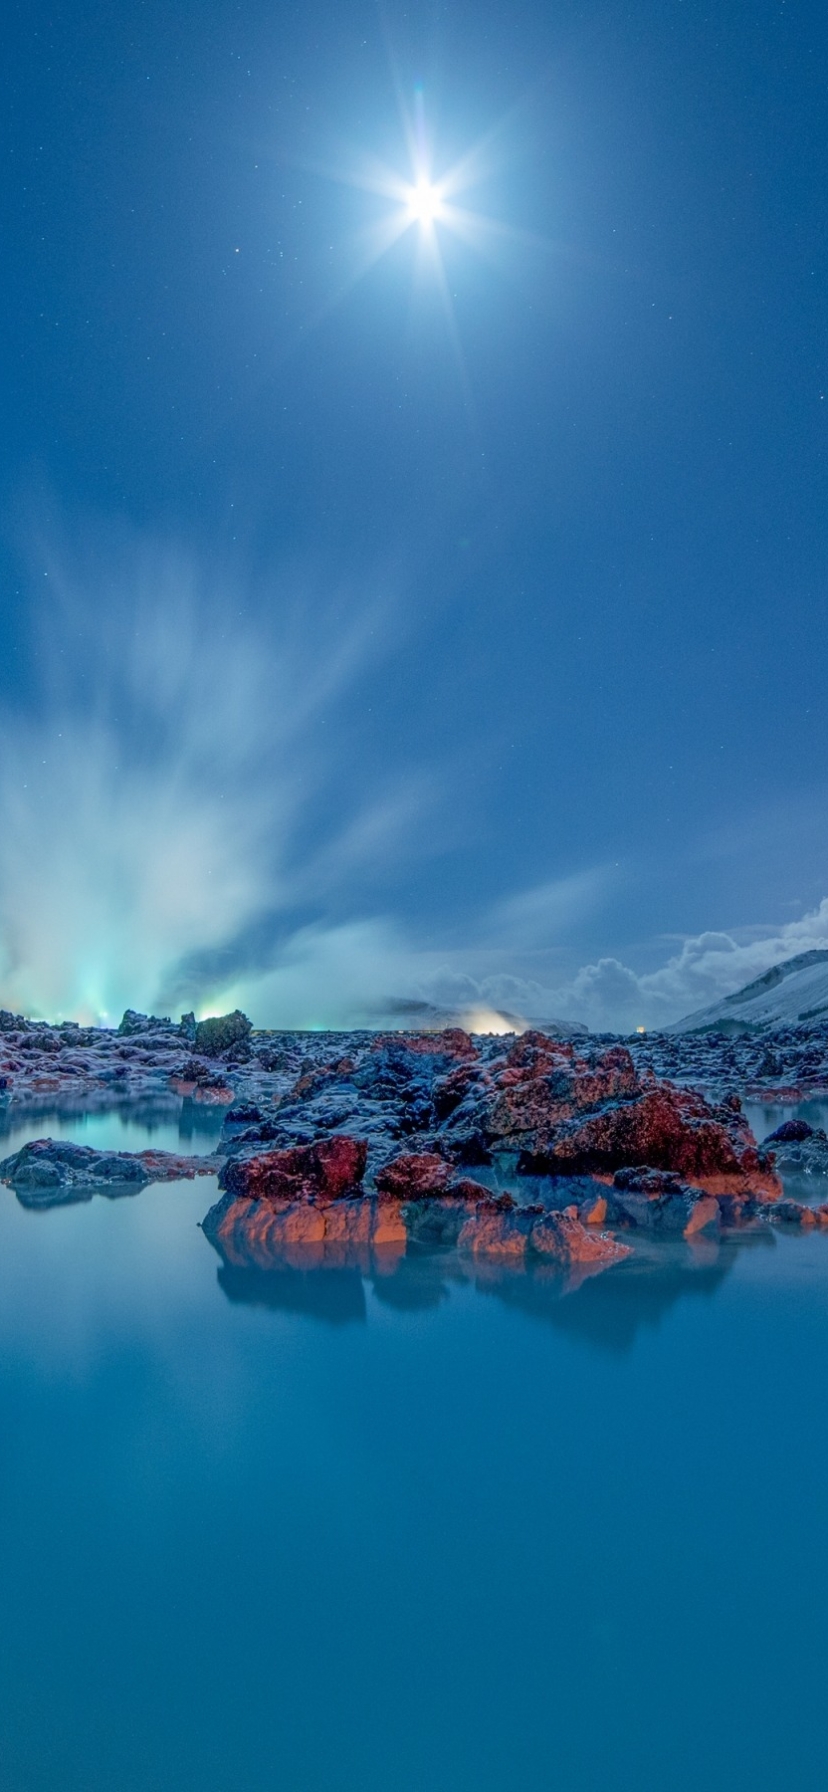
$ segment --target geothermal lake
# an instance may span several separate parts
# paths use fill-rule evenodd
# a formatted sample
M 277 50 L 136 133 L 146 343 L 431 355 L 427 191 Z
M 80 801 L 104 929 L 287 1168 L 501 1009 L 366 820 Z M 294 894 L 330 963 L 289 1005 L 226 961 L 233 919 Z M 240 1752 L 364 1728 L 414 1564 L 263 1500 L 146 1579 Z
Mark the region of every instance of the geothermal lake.
M 559 1281 L 510 1271 L 468 1280 L 450 1257 L 410 1256 L 394 1275 L 368 1280 L 349 1270 L 219 1280 L 219 1260 L 197 1226 L 216 1190 L 210 1178 L 32 1212 L 0 1188 L 0 1277 L 2 1488 L 0 1495 L 0 1784 L 11 1792 L 479 1792 L 616 1792 L 822 1791 L 828 1628 L 828 1464 L 824 1404 L 828 1375 L 828 1237 L 764 1233 L 737 1245 L 664 1246 L 565 1293 Z M 168 1137 L 112 1115 L 28 1127 L 106 1146 L 182 1148 L 174 1119 Z M 4 1154 L 23 1141 L 19 1127 L 3 1138 Z

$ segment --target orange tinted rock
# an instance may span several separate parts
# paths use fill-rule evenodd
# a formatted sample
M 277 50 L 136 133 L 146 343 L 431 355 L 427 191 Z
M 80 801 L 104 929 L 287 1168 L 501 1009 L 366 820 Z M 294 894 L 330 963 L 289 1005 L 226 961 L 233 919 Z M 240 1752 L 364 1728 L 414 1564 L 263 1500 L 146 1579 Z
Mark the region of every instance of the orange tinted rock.
M 203 1227 L 226 1261 L 237 1267 L 273 1268 L 284 1262 L 296 1264 L 353 1262 L 368 1265 L 373 1259 L 373 1251 L 379 1251 L 385 1262 L 405 1249 L 406 1234 L 399 1203 L 365 1196 L 345 1197 L 321 1204 L 308 1200 L 280 1203 L 248 1197 L 226 1197 L 207 1215 Z
M 264 1266 L 279 1259 L 288 1247 L 297 1243 L 305 1244 L 320 1243 L 324 1237 L 324 1217 L 311 1203 L 294 1203 L 275 1208 L 270 1202 L 240 1197 L 225 1203 L 223 1212 L 213 1208 L 205 1221 L 205 1229 L 219 1248 L 226 1261 L 237 1266 L 253 1263 Z M 215 1215 L 218 1223 L 211 1227 L 210 1220 Z
M 689 1238 L 702 1231 L 713 1229 L 718 1229 L 720 1222 L 720 1210 L 717 1200 L 709 1195 L 704 1195 L 695 1201 L 692 1207 L 684 1229 L 684 1237 Z
M 510 1050 L 501 1069 L 493 1075 L 493 1094 L 488 1107 L 487 1129 L 492 1139 L 518 1144 L 532 1144 L 535 1148 L 550 1138 L 555 1129 L 585 1109 L 633 1095 L 641 1088 L 630 1053 L 624 1046 L 612 1047 L 591 1064 L 577 1055 L 571 1043 L 554 1040 L 536 1030 L 525 1033 Z
M 530 1221 L 521 1219 L 520 1210 L 511 1202 L 507 1204 L 492 1200 L 479 1202 L 472 1208 L 462 1226 L 457 1239 L 458 1248 L 472 1253 L 498 1257 L 521 1258 L 525 1256 Z
M 531 1251 L 564 1267 L 574 1264 L 611 1264 L 621 1260 L 630 1254 L 630 1249 L 606 1234 L 589 1230 L 578 1219 L 567 1213 L 549 1212 L 535 1219 L 529 1237 L 529 1247 Z
M 601 1226 L 606 1223 L 608 1211 L 608 1203 L 605 1197 L 597 1196 L 592 1199 L 583 1203 L 579 1211 L 579 1216 L 583 1224 Z

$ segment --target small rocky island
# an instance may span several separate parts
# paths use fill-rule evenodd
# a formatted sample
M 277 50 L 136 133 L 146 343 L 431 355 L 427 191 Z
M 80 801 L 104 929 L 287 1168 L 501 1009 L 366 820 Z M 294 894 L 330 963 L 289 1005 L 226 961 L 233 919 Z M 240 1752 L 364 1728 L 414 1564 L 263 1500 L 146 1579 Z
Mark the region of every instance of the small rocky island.
M 453 1250 L 475 1260 L 540 1266 L 584 1278 L 628 1257 L 638 1237 L 693 1240 L 774 1225 L 828 1229 L 828 1137 L 803 1119 L 790 1119 L 759 1147 L 743 1111 L 744 1099 L 792 1105 L 828 1094 L 828 1027 L 776 1029 L 772 1039 L 712 1032 L 633 1039 L 570 1038 L 536 1030 L 510 1035 L 472 1036 L 457 1026 L 434 1032 L 283 1033 L 254 1031 L 244 1014 L 175 1023 L 127 1011 L 117 1031 L 37 1023 L 0 1011 L 0 1098 L 7 1116 L 113 1110 L 160 1113 L 183 1102 L 216 1111 L 217 1145 L 210 1155 L 104 1152 L 44 1136 L 0 1162 L 0 1176 L 26 1204 L 43 1206 L 103 1193 L 133 1193 L 151 1182 L 217 1174 L 220 1194 L 202 1224 L 225 1264 L 236 1268 L 394 1261 L 411 1247 Z M 810 1178 L 808 1199 L 791 1199 L 782 1180 L 787 1171 Z

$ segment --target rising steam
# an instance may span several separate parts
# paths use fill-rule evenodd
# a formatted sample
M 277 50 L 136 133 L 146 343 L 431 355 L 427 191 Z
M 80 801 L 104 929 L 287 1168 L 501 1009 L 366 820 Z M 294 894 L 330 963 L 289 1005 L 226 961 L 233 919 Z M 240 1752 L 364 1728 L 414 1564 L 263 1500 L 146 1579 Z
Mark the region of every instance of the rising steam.
M 53 555 L 46 561 L 34 624 L 32 684 L 25 703 L 6 710 L 0 741 L 0 1004 L 49 1019 L 116 1020 L 127 1005 L 165 1012 L 175 997 L 209 1010 L 238 975 L 246 939 L 296 899 L 302 880 L 293 841 L 297 823 L 326 777 L 315 739 L 320 712 L 329 710 L 366 664 L 366 614 L 292 600 L 276 589 L 248 608 L 226 580 L 209 582 L 178 554 L 139 547 L 132 540 L 72 573 Z

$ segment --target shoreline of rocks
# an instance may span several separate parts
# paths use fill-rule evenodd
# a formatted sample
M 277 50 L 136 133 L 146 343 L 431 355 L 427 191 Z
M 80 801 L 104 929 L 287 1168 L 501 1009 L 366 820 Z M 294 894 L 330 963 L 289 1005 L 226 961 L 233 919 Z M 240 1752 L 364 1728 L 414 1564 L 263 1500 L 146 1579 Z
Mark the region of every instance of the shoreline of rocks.
M 262 1269 L 285 1261 L 386 1260 L 412 1247 L 450 1249 L 477 1261 L 528 1262 L 591 1274 L 624 1260 L 636 1235 L 694 1241 L 765 1224 L 827 1229 L 828 1201 L 794 1199 L 783 1187 L 781 1171 L 828 1195 L 828 1137 L 801 1119 L 785 1123 L 764 1146 L 758 1144 L 742 1109 L 745 1098 L 828 1096 L 828 1028 L 787 1029 L 773 1042 L 696 1035 L 566 1040 L 534 1030 L 518 1035 L 471 1036 L 456 1026 L 436 1032 L 256 1033 L 242 1014 L 176 1023 L 128 1011 L 117 1031 L 37 1023 L 0 1012 L 0 1100 L 7 1119 L 35 1112 L 190 1111 L 222 1116 L 220 1136 L 210 1157 L 149 1151 L 102 1153 L 63 1141 L 33 1141 L 0 1164 L 0 1176 L 30 1205 L 88 1198 L 88 1191 L 130 1192 L 153 1182 L 218 1172 L 221 1194 L 202 1224 L 227 1265 Z

